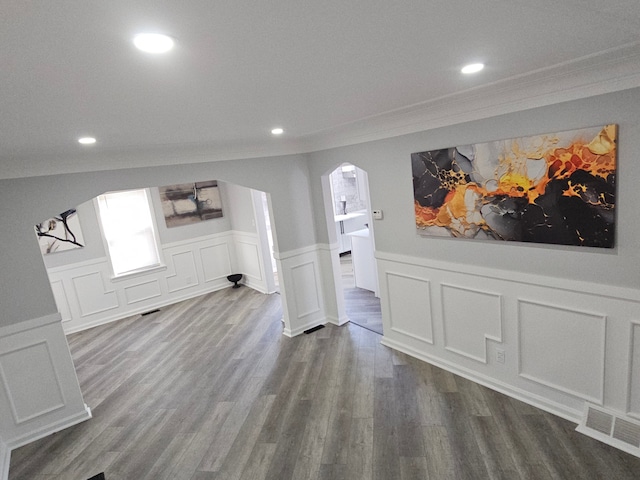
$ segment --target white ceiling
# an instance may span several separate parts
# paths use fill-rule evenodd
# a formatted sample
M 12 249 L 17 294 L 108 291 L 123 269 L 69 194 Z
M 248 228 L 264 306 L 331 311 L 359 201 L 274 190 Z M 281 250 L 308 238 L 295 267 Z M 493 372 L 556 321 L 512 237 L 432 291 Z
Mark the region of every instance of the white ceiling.
M 636 0 L 397 0 L 321 0 L 214 0 L 64 0 L 48 1 L 0 0 L 0 178 L 237 158 L 309 151 L 389 136 L 573 98 L 640 86 L 640 2 Z M 174 36 L 178 46 L 167 56 L 148 56 L 133 49 L 131 37 L 141 31 L 158 31 Z M 462 76 L 458 69 L 472 61 L 484 61 L 488 67 L 476 76 Z M 82 147 L 75 141 L 81 135 L 94 135 L 99 141 L 94 147 Z M 272 137 L 269 131 L 277 125 L 286 128 L 283 137 Z

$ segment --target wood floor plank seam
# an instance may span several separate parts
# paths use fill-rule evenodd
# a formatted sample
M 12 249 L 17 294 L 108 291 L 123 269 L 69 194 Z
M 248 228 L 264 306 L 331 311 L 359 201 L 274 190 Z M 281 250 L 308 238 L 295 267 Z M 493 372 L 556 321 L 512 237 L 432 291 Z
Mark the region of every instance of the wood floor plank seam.
M 352 324 L 339 327 L 331 325 L 312 334 L 291 338 L 283 336 L 281 300 L 278 295 L 265 295 L 246 288 L 219 291 L 167 307 L 148 316 L 135 316 L 68 336 L 68 340 L 83 393 L 95 418 L 12 451 L 9 480 L 84 480 L 104 471 L 108 480 L 481 480 L 604 479 L 627 480 L 640 479 L 640 459 L 574 432 L 575 425 L 511 398 L 381 345 L 380 335 Z

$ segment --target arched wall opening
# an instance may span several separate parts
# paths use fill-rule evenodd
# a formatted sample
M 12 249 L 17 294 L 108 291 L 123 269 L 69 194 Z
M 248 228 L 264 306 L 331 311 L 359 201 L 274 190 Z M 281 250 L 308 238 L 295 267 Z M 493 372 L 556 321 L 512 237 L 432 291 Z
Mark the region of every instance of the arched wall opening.
M 331 253 L 331 258 L 339 323 L 352 322 L 381 334 L 383 330 L 380 308 L 378 278 L 375 257 L 375 240 L 367 172 L 350 163 L 342 163 L 323 173 L 321 177 L 322 192 L 324 201 L 326 221 Z

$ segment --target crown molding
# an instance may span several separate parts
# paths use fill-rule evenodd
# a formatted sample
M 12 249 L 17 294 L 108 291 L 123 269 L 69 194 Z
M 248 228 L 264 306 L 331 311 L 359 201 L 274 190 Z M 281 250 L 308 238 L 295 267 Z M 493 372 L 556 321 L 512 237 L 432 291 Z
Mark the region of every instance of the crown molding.
M 223 145 L 161 145 L 148 148 L 135 148 L 105 151 L 72 156 L 51 153 L 29 158 L 0 158 L 0 180 L 25 177 L 183 164 L 192 164 L 302 154 L 389 138 L 535 108 L 640 87 L 640 41 L 612 49 L 524 74 L 344 124 L 289 140 Z
M 301 151 L 311 152 L 394 137 L 530 109 L 640 87 L 640 41 L 531 72 L 403 108 L 370 117 L 312 134 L 300 140 Z

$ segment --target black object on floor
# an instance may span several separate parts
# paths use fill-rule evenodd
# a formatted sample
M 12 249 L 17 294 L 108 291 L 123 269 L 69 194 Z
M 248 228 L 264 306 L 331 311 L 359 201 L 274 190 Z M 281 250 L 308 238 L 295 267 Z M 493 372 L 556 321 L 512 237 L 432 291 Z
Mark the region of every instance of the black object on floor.
M 238 288 L 242 286 L 237 283 L 242 279 L 243 275 L 244 274 L 232 274 L 227 276 L 228 281 L 233 282 L 234 282 L 234 286 L 231 288 Z
M 105 480 L 105 476 L 104 473 L 99 473 L 99 474 L 92 477 L 87 480 Z
M 317 326 L 312 328 L 304 331 L 305 334 L 308 334 L 318 330 L 324 328 L 324 325 L 319 325 Z
M 159 309 L 155 309 L 147 312 L 142 313 L 141 316 L 144 316 L 154 313 L 161 311 Z M 88 479 L 91 480 L 93 479 Z

